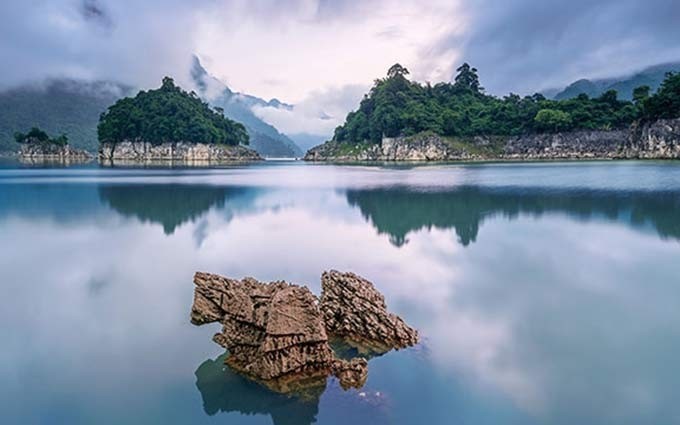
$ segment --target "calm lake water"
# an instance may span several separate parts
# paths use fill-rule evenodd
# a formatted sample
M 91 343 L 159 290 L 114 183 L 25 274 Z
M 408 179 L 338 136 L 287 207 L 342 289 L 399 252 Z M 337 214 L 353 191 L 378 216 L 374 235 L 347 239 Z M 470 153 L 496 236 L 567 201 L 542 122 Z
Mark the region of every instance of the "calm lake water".
M 501 164 L 406 167 L 323 166 L 286 162 L 216 169 L 110 169 L 91 167 L 53 169 L 23 168 L 7 163 L 0 167 L 0 423 L 7 424 L 470 424 L 680 424 L 680 354 L 680 164 L 647 162 Z M 275 395 L 222 367 L 223 350 L 210 340 L 220 325 L 192 326 L 188 321 L 193 292 L 192 275 L 197 270 L 269 280 L 282 279 L 307 285 L 318 295 L 321 271 L 332 268 L 353 271 L 373 281 L 386 297 L 388 307 L 422 332 L 423 344 L 412 349 L 390 353 L 370 361 L 368 382 L 362 390 L 343 391 L 333 379 L 322 394 L 304 399 Z

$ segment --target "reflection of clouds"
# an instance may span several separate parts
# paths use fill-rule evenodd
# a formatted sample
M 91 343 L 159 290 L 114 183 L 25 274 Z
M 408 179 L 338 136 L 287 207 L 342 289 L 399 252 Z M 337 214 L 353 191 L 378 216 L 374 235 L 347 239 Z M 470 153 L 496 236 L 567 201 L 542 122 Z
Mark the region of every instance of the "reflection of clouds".
M 0 339 L 4 342 L 0 355 L 0 399 L 15 400 L 9 412 L 30 412 L 54 399 L 83 408 L 117 410 L 123 402 L 132 410 L 145 410 L 170 388 L 185 388 L 192 395 L 194 368 L 219 352 L 209 338 L 214 329 L 192 327 L 187 320 L 193 292 L 191 277 L 199 269 L 237 277 L 252 275 L 260 279 L 282 279 L 307 284 L 318 294 L 320 271 L 330 268 L 352 270 L 372 280 L 385 295 L 389 307 L 421 330 L 428 340 L 429 360 L 437 367 L 430 373 L 463 377 L 485 397 L 490 391 L 511 399 L 526 412 L 551 423 L 659 423 L 657 413 L 678 414 L 674 397 L 678 389 L 671 365 L 680 350 L 676 291 L 678 245 L 603 219 L 575 221 L 557 214 L 543 214 L 539 219 L 522 215 L 511 221 L 499 216 L 487 220 L 477 242 L 464 249 L 451 230 L 433 228 L 409 232 L 409 243 L 399 248 L 391 244 L 387 235 L 378 235 L 355 208 L 348 206 L 344 193 L 331 190 L 271 190 L 263 191 L 236 210 L 218 206 L 176 228 L 174 234 L 165 236 L 156 225 L 117 219 L 111 209 L 97 221 L 83 220 L 62 227 L 58 221 L 8 216 L 0 220 L 0 232 L 7 241 L 0 256 Z M 402 362 L 409 353 L 394 353 L 375 362 Z M 417 388 L 402 392 L 394 404 L 408 404 Z M 190 421 L 202 412 L 199 402 L 182 414 Z M 445 405 L 450 395 L 445 388 L 431 395 Z M 398 392 L 393 386 L 376 387 L 376 391 Z M 325 416 L 322 397 L 320 417 Z

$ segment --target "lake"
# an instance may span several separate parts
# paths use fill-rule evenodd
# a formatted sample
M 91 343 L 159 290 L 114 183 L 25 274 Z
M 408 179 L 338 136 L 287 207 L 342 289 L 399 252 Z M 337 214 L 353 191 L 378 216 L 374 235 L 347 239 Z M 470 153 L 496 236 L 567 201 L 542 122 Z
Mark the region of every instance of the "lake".
M 335 166 L 287 162 L 205 169 L 26 168 L 6 161 L 0 167 L 0 420 L 4 424 L 410 424 L 680 424 L 680 367 L 674 363 L 680 355 L 680 163 L 648 162 L 605 162 L 404 166 Z M 365 388 L 345 391 L 331 378 L 324 391 L 302 399 L 274 394 L 223 367 L 224 351 L 210 340 L 220 325 L 193 326 L 189 323 L 194 271 L 306 284 L 318 295 L 322 270 L 354 271 L 372 281 L 385 297 L 389 308 L 421 331 L 422 345 L 371 359 Z

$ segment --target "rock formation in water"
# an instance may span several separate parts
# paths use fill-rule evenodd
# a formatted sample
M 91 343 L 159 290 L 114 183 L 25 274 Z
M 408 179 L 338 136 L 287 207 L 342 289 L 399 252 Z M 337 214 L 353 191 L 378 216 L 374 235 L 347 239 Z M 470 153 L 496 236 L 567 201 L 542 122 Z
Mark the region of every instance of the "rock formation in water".
M 155 144 L 144 142 L 123 141 L 118 143 L 101 143 L 99 150 L 99 158 L 103 163 L 150 162 L 163 162 L 170 161 L 190 164 L 195 163 L 200 164 L 204 163 L 208 164 L 226 162 L 245 162 L 262 160 L 261 156 L 253 150 L 242 146 L 235 146 L 211 144 L 182 142 Z
M 415 345 L 418 340 L 418 333 L 397 316 L 388 312 L 384 298 L 369 281 L 352 273 L 343 273 L 334 270 L 322 273 L 322 292 L 320 300 L 320 307 L 327 331 L 331 336 L 339 338 L 356 348 L 361 352 L 376 353 L 383 353 L 393 349 L 400 349 Z
M 87 151 L 76 149 L 67 144 L 62 145 L 43 143 L 27 143 L 21 145 L 18 157 L 20 161 L 30 163 L 53 162 L 61 162 L 65 163 L 90 161 L 93 157 Z
M 384 299 L 369 282 L 353 274 L 331 271 L 324 274 L 324 295 L 321 303 L 307 288 L 280 281 L 263 284 L 252 278 L 236 280 L 212 274 L 197 272 L 194 278 L 195 290 L 190 320 L 197 325 L 214 322 L 223 323 L 222 331 L 213 337 L 214 341 L 228 350 L 226 365 L 278 392 L 289 392 L 325 384 L 328 375 L 335 375 L 343 388 L 361 387 L 367 378 L 367 362 L 364 358 L 340 359 L 335 356 L 329 343 L 329 333 L 341 338 L 347 338 L 348 343 L 366 353 L 383 353 L 392 349 L 403 348 L 417 343 L 417 333 L 396 316 L 386 312 Z
M 429 133 L 406 137 L 383 138 L 380 144 L 351 146 L 334 141 L 330 141 L 309 150 L 303 159 L 310 161 L 336 161 L 341 162 L 364 161 L 472 161 L 495 160 L 541 160 L 566 159 L 680 159 L 680 119 L 673 119 L 641 124 L 637 123 L 624 130 L 589 130 L 558 133 L 533 134 L 511 137 L 498 137 L 478 136 L 465 139 L 448 138 Z

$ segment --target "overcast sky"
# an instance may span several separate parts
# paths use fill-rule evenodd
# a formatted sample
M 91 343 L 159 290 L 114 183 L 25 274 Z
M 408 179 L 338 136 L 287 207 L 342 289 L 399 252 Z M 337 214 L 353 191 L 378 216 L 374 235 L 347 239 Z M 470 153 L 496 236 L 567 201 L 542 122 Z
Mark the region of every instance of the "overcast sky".
M 356 101 L 375 78 L 383 76 L 389 66 L 398 61 L 410 69 L 414 79 L 434 82 L 450 80 L 457 66 L 464 60 L 479 68 L 483 86 L 491 93 L 504 94 L 511 91 L 523 94 L 568 83 L 582 77 L 600 77 L 624 74 L 656 63 L 680 60 L 680 0 L 358 0 L 1 0 L 0 5 L 0 54 L 4 62 L 0 70 L 0 88 L 54 76 L 115 80 L 145 88 L 157 86 L 163 75 L 173 75 L 179 82 L 187 85 L 192 53 L 198 55 L 207 69 L 235 90 L 302 105 L 313 115 L 318 109 L 339 110 Z M 314 99 L 325 99 L 325 108 Z

